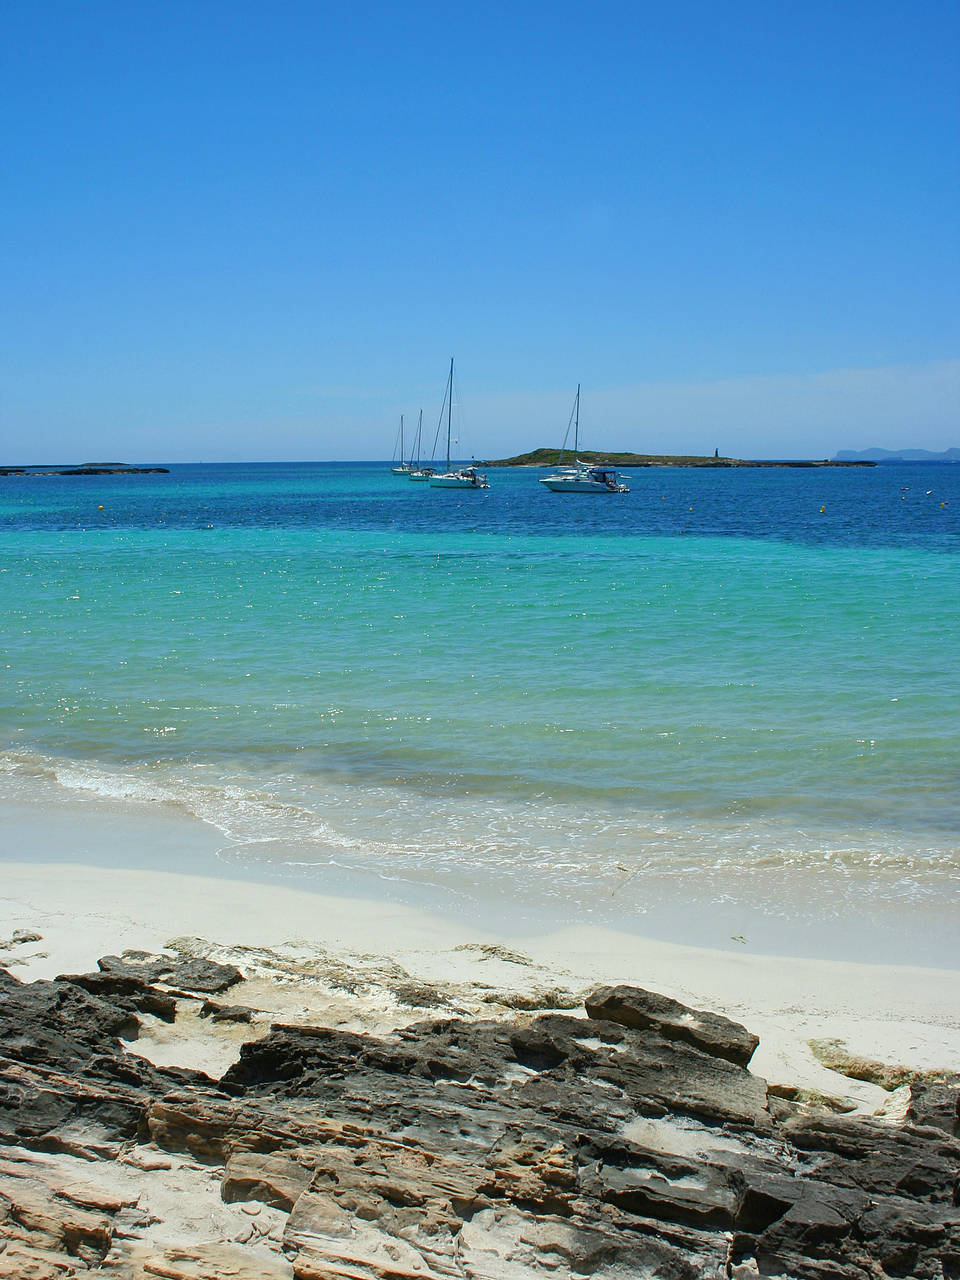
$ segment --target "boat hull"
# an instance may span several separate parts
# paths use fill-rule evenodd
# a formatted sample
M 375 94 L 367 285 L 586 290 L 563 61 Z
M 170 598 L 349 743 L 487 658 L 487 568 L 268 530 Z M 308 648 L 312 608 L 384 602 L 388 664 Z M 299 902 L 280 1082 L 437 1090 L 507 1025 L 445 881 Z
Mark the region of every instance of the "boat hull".
M 472 475 L 463 475 L 453 473 L 429 476 L 429 483 L 431 487 L 465 489 L 475 489 L 490 488 L 484 476 Z
M 622 493 L 628 491 L 626 486 L 620 484 L 612 485 L 603 482 L 585 478 L 553 477 L 540 478 L 540 483 L 553 492 L 604 493 Z

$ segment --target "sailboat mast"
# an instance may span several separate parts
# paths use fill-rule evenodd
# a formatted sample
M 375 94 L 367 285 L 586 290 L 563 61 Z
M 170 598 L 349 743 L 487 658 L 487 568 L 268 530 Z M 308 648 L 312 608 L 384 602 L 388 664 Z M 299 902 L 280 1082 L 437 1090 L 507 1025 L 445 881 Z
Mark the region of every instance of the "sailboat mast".
M 452 356 L 451 360 L 448 384 L 448 424 L 447 439 L 446 462 L 446 473 L 450 472 L 451 421 L 452 415 L 453 364 L 454 366 L 454 361 Z
M 416 468 L 418 472 L 421 466 L 420 459 L 421 438 L 422 424 L 422 416 L 423 412 L 421 407 L 419 414 L 418 428 L 416 440 Z
M 579 417 L 580 391 L 580 384 L 578 384 L 576 399 L 575 414 L 575 450 L 574 448 L 575 459 L 578 452 L 578 439 Z
M 403 414 L 401 414 L 400 419 L 400 464 L 403 465 L 404 461 L 404 421 Z

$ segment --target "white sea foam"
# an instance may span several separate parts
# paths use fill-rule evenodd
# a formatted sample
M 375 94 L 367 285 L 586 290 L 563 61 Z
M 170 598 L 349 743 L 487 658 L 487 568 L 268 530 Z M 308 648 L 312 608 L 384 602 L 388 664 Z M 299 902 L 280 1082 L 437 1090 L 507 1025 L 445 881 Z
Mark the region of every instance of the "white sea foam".
M 182 771 L 169 764 L 120 768 L 24 753 L 0 754 L 0 769 L 7 777 L 32 774 L 54 780 L 63 791 L 127 805 L 172 807 L 209 825 L 223 835 L 222 857 L 240 865 L 308 868 L 338 865 L 419 881 L 455 876 L 475 883 L 498 882 L 539 898 L 574 902 L 592 896 L 613 911 L 644 910 L 643 896 L 651 884 L 673 885 L 676 891 L 727 897 L 732 884 L 750 899 L 769 902 L 779 894 L 785 877 L 816 878 L 820 900 L 919 900 L 960 894 L 960 850 L 912 836 L 893 843 L 888 833 L 801 832 L 773 822 L 725 818 L 693 823 L 671 815 L 540 802 L 506 803 L 502 798 L 448 793 L 433 796 L 408 786 L 349 783 L 340 778 L 285 773 L 272 778 L 269 789 L 248 778 L 216 777 L 211 767 Z

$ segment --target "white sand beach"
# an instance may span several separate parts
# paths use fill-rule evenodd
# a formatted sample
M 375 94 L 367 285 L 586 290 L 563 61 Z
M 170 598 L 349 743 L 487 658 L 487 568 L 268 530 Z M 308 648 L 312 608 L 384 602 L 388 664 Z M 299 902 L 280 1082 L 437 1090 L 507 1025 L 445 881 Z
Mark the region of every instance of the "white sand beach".
M 213 1005 L 232 1005 L 219 1020 L 196 995 L 179 999 L 173 1023 L 142 1012 L 138 1036 L 123 1048 L 160 1066 L 198 1068 L 216 1079 L 239 1058 L 244 1043 L 267 1035 L 274 1023 L 325 1027 L 380 1036 L 417 1022 L 461 1018 L 522 1020 L 549 1009 L 583 1014 L 585 995 L 603 984 L 633 984 L 736 1019 L 761 1037 L 749 1070 L 797 1101 L 896 1122 L 904 1116 L 910 1088 L 888 1089 L 826 1068 L 810 1041 L 838 1041 L 849 1056 L 924 1072 L 956 1071 L 960 1065 L 960 1018 L 957 970 L 758 954 L 744 940 L 722 949 L 679 945 L 587 924 L 564 927 L 507 924 L 500 930 L 432 905 L 397 902 L 391 881 L 358 883 L 356 894 L 323 892 L 218 873 L 215 831 L 165 809 L 138 811 L 97 801 L 51 809 L 6 804 L 0 819 L 0 962 L 23 983 L 96 969 L 98 958 L 127 950 L 232 962 L 245 976 Z M 222 1195 L 222 1170 L 148 1142 L 125 1145 L 116 1158 L 89 1160 L 89 1154 L 12 1151 L 7 1190 L 22 1198 L 28 1190 L 56 1208 L 69 1193 L 87 1203 L 140 1206 L 146 1226 L 117 1242 L 116 1256 L 140 1258 L 151 1274 L 291 1280 L 294 1270 L 283 1251 L 291 1241 L 287 1210 Z M 623 1132 L 630 1140 L 690 1155 L 702 1138 L 641 1116 Z M 507 1276 L 502 1260 L 514 1246 L 479 1231 L 487 1275 Z M 337 1259 L 344 1242 L 314 1235 L 310 1245 Z M 6 1275 L 18 1273 L 23 1241 L 8 1250 Z M 375 1233 L 356 1247 L 376 1255 L 382 1241 Z
M 828 956 L 763 955 L 747 938 L 721 949 L 673 943 L 587 923 L 563 926 L 520 913 L 492 926 L 490 914 L 471 918 L 438 894 L 402 901 L 399 886 L 387 879 L 340 877 L 312 889 L 297 881 L 273 880 L 219 857 L 223 834 L 176 807 L 73 794 L 45 783 L 42 795 L 7 793 L 0 810 L 0 959 L 22 982 L 95 969 L 99 957 L 130 950 L 161 951 L 170 945 L 235 962 L 248 979 L 238 1000 L 259 1010 L 252 1025 L 213 1024 L 207 1019 L 146 1028 L 132 1048 L 166 1065 L 192 1066 L 218 1076 L 236 1057 L 243 1040 L 267 1033 L 271 1020 L 303 1021 L 381 1034 L 430 1015 L 432 1005 L 398 1001 L 397 991 L 416 985 L 435 992 L 446 1015 L 491 1017 L 552 1005 L 581 1011 L 583 995 L 603 983 L 634 984 L 740 1021 L 762 1038 L 750 1068 L 768 1081 L 846 1098 L 864 1112 L 889 1104 L 890 1096 L 875 1084 L 856 1081 L 824 1068 L 811 1051 L 810 1040 L 839 1040 L 852 1055 L 922 1071 L 960 1071 L 960 973 L 957 968 L 849 962 Z
M 271 1020 L 314 1022 L 380 1034 L 430 1015 L 430 1010 L 397 1002 L 397 983 L 416 984 L 441 993 L 448 1012 L 487 1017 L 557 1001 L 576 1009 L 589 989 L 605 983 L 632 983 L 739 1020 L 762 1037 L 750 1069 L 770 1081 L 848 1098 L 861 1111 L 874 1111 L 891 1099 L 878 1085 L 851 1080 L 821 1066 L 808 1046 L 811 1039 L 840 1039 L 853 1055 L 923 1070 L 960 1068 L 960 1008 L 957 971 L 782 957 L 673 945 L 590 925 L 499 934 L 428 910 L 381 899 L 324 894 L 239 879 L 77 862 L 20 859 L 4 861 L 0 897 L 0 958 L 22 982 L 93 969 L 100 956 L 131 950 L 156 951 L 173 946 L 234 961 L 248 977 L 240 1000 L 259 1011 L 252 1026 L 211 1026 L 209 1019 L 146 1032 L 131 1048 L 167 1065 L 195 1066 L 217 1075 L 234 1060 L 244 1039 L 266 1033 Z

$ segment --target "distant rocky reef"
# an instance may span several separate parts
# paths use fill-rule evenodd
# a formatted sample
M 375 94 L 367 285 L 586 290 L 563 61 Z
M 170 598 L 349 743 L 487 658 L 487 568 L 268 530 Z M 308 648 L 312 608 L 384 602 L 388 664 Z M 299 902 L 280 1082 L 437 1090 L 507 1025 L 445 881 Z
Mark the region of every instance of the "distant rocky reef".
M 874 466 L 874 462 L 868 459 L 778 460 L 750 460 L 719 456 L 679 455 L 647 455 L 626 452 L 608 453 L 581 450 L 576 455 L 581 461 L 623 468 L 664 467 L 733 468 L 806 468 L 852 466 Z M 573 465 L 573 454 L 569 451 L 562 453 L 558 448 L 540 448 L 510 458 L 488 461 L 484 465 L 495 467 L 514 467 L 525 466 L 554 467 L 565 464 Z
M 70 467 L 18 466 L 0 466 L 0 476 L 90 476 L 128 474 L 169 474 L 169 468 L 160 466 L 131 466 L 126 464 L 94 463 Z
M 24 984 L 0 970 L 0 1277 L 160 1276 L 188 1280 L 531 1280 L 644 1276 L 673 1280 L 748 1280 L 762 1276 L 815 1280 L 941 1279 L 960 1275 L 958 1077 L 904 1084 L 897 1114 L 853 1117 L 782 1086 L 776 1089 L 747 1069 L 758 1038 L 737 1023 L 638 988 L 606 986 L 588 996 L 580 1014 L 539 1010 L 474 1021 L 437 1010 L 384 1038 L 310 1024 L 278 1025 L 242 1046 L 236 1063 L 217 1081 L 195 1070 L 158 1066 L 123 1049 L 144 1024 L 196 1023 L 197 1017 L 249 1021 L 239 967 L 128 952 L 101 960 L 99 971 Z M 418 989 L 405 997 L 422 1007 L 430 994 Z
M 909 448 L 897 450 L 888 450 L 874 447 L 863 451 L 841 450 L 835 456 L 836 462 L 872 462 L 877 464 L 896 463 L 960 464 L 960 448 L 953 447 L 941 452 Z

